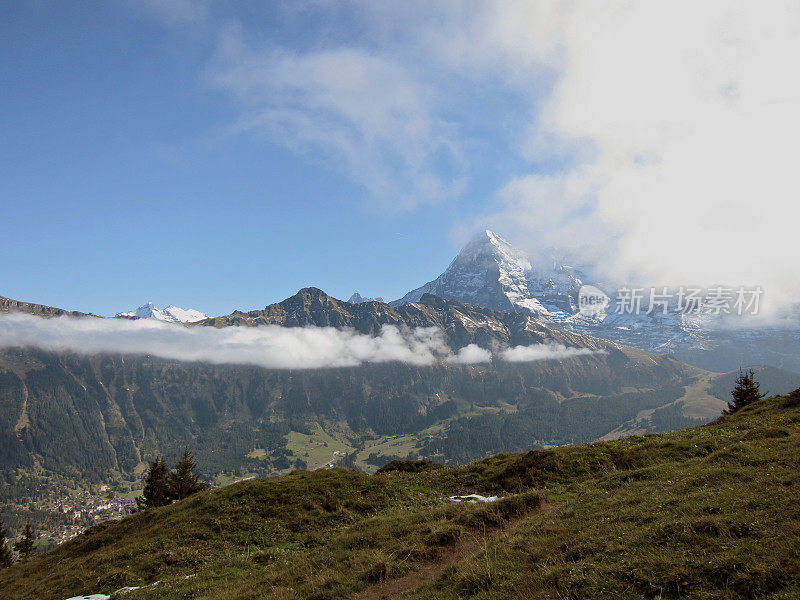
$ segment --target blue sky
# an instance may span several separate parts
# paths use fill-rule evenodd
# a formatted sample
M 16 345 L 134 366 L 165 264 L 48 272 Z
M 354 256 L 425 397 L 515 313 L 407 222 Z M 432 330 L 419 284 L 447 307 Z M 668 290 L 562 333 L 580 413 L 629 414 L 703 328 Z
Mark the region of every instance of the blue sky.
M 310 284 L 344 298 L 354 291 L 395 298 L 442 271 L 475 222 L 454 238 L 452 228 L 476 215 L 510 168 L 487 156 L 475 171 L 459 166 L 460 190 L 429 199 L 418 190 L 391 187 L 379 196 L 337 163 L 337 151 L 316 143 L 307 149 L 294 148 L 263 132 L 230 132 L 244 111 L 230 95 L 207 82 L 224 28 L 233 28 L 267 48 L 303 51 L 323 46 L 338 48 L 359 28 L 345 23 L 347 17 L 309 11 L 298 15 L 276 5 L 272 10 L 253 10 L 253 3 L 230 3 L 223 12 L 210 7 L 202 19 L 171 17 L 142 5 L 113 2 L 4 3 L 0 22 L 2 95 L 1 231 L 6 256 L 2 266 L 2 295 L 104 314 L 132 308 L 148 300 L 194 307 L 213 314 L 263 306 Z M 478 131 L 472 142 L 488 155 L 509 154 Z M 454 114 L 448 126 L 480 128 L 488 123 Z M 475 104 L 453 102 L 448 110 L 466 112 L 477 109 Z M 424 173 L 447 178 L 447 169 L 433 163 Z M 484 91 L 488 104 L 504 99 Z M 390 156 L 381 161 L 395 168 Z
M 689 1 L 674 4 L 482 0 L 472 3 L 363 0 L 274 2 L 195 0 L 110 0 L 106 2 L 0 2 L 0 231 L 5 260 L 0 261 L 0 295 L 102 314 L 132 309 L 146 301 L 192 307 L 211 314 L 261 307 L 313 284 L 342 299 L 354 292 L 393 299 L 439 274 L 466 238 L 487 225 L 532 253 L 554 248 L 602 271 L 602 277 L 672 284 L 759 284 L 796 299 L 796 253 L 785 251 L 797 219 L 794 150 L 800 131 L 797 85 L 791 60 L 800 50 L 796 2 L 756 8 L 745 2 L 711 1 L 701 9 Z M 729 244 L 739 235 L 758 240 L 757 246 Z M 761 213 L 751 217 L 755 198 Z

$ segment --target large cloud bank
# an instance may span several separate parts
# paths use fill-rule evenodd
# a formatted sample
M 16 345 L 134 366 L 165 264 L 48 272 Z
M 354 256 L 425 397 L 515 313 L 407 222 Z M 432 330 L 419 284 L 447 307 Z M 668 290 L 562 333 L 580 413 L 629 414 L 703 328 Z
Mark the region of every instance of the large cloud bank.
M 780 1 L 757 3 L 735 0 L 648 2 L 615 1 L 529 4 L 555 7 L 553 12 L 530 9 L 529 19 L 542 18 L 553 25 L 552 44 L 519 40 L 517 51 L 557 67 L 557 82 L 541 110 L 528 147 L 532 156 L 558 152 L 562 147 L 582 148 L 583 157 L 575 166 L 558 172 L 521 174 L 506 184 L 498 194 L 499 210 L 490 218 L 511 236 L 553 246 L 593 244 L 604 250 L 597 254 L 606 277 L 676 285 L 764 285 L 766 307 L 797 300 L 800 285 L 794 274 L 800 264 L 797 253 L 789 251 L 799 213 L 795 158 L 800 129 L 800 80 L 794 76 L 796 56 L 800 55 L 800 3 Z
M 417 366 L 431 365 L 443 361 L 458 364 L 473 364 L 490 362 L 492 353 L 472 344 L 454 354 L 444 340 L 440 330 L 433 328 L 412 329 L 384 326 L 378 335 L 373 336 L 332 328 L 288 328 L 277 326 L 212 328 L 208 327 L 186 327 L 145 319 L 135 320 L 60 317 L 49 319 L 23 314 L 0 317 L 0 347 L 31 347 L 60 352 L 72 352 L 89 355 L 102 353 L 143 354 L 175 360 L 205 362 L 217 364 L 245 364 L 277 369 L 299 369 L 358 366 L 367 363 L 400 362 Z M 528 347 L 517 347 L 496 353 L 495 358 L 515 362 L 567 358 L 592 352 L 585 349 L 573 349 L 542 344 Z

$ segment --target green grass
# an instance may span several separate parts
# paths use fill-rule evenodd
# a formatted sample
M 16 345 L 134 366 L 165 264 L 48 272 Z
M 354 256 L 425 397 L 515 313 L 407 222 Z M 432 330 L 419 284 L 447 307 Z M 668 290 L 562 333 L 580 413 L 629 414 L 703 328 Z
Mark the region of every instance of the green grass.
M 261 448 L 257 448 L 246 454 L 246 458 L 261 459 L 265 459 L 267 456 L 267 451 Z
M 62 599 L 80 593 L 110 592 L 124 585 L 162 584 L 130 594 L 131 600 L 194 598 L 345 598 L 384 579 L 397 578 L 439 561 L 443 569 L 403 596 L 421 599 L 488 598 L 610 598 L 787 599 L 800 597 L 800 407 L 779 396 L 768 399 L 711 424 L 687 430 L 586 445 L 495 456 L 463 467 L 416 468 L 403 462 L 372 477 L 343 469 L 296 473 L 280 477 L 243 482 L 98 527 L 48 553 L 0 573 L 0 597 Z M 507 499 L 492 506 L 448 503 L 447 495 L 474 492 L 503 495 Z M 454 545 L 470 542 L 475 549 L 450 559 Z M 536 510 L 545 497 L 551 510 Z
M 293 453 L 292 459 L 300 458 L 306 462 L 309 469 L 318 469 L 331 462 L 336 463 L 344 454 L 352 452 L 353 448 L 345 442 L 335 437 L 315 423 L 314 429 L 310 435 L 292 431 L 286 436 L 287 441 L 286 449 Z M 339 452 L 339 455 L 334 455 L 334 452 Z
M 712 425 L 685 431 L 572 448 L 535 459 L 494 460 L 498 469 L 490 469 L 490 479 L 503 478 L 519 464 L 536 465 L 523 471 L 549 490 L 553 499 L 563 501 L 559 509 L 528 521 L 472 559 L 459 564 L 443 578 L 418 591 L 414 597 L 429 599 L 458 597 L 483 598 L 800 598 L 800 434 L 800 410 L 781 407 L 783 399 L 772 399 Z

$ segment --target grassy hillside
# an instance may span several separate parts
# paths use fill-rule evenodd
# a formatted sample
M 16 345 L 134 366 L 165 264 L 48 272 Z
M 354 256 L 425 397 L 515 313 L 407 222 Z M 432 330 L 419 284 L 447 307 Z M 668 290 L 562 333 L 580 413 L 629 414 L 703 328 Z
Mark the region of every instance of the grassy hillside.
M 399 461 L 370 476 L 342 469 L 298 473 L 270 479 L 247 481 L 101 526 L 44 555 L 0 573 L 1 597 L 62 599 L 80 593 L 110 592 L 126 585 L 161 584 L 129 593 L 132 600 L 159 598 L 484 598 L 800 598 L 800 402 L 775 396 L 707 426 L 587 445 L 500 455 L 457 468 Z M 495 504 L 458 504 L 447 501 L 447 495 L 475 492 L 505 497 Z

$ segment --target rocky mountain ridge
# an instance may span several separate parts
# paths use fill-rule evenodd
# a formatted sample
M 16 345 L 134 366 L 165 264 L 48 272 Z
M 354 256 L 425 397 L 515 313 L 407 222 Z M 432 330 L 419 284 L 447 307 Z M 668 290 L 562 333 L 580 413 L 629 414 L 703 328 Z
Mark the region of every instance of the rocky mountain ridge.
M 377 334 L 384 325 L 414 328 L 436 327 L 442 331 L 451 348 L 457 349 L 473 343 L 486 349 L 498 344 L 513 346 L 552 343 L 597 350 L 636 352 L 609 341 L 549 326 L 532 316 L 519 312 L 509 312 L 473 306 L 425 293 L 417 301 L 395 306 L 379 302 L 351 303 L 341 301 L 316 288 L 304 288 L 292 297 L 259 310 L 245 312 L 236 310 L 231 315 L 209 318 L 193 325 L 214 327 L 278 325 L 286 327 L 314 326 L 319 327 L 351 328 L 363 334 Z
M 77 311 L 71 311 L 40 304 L 33 303 L 15 300 L 0 296 L 0 315 L 12 313 L 23 313 L 46 317 L 59 316 L 68 316 L 79 317 L 92 316 L 88 313 L 84 313 Z

